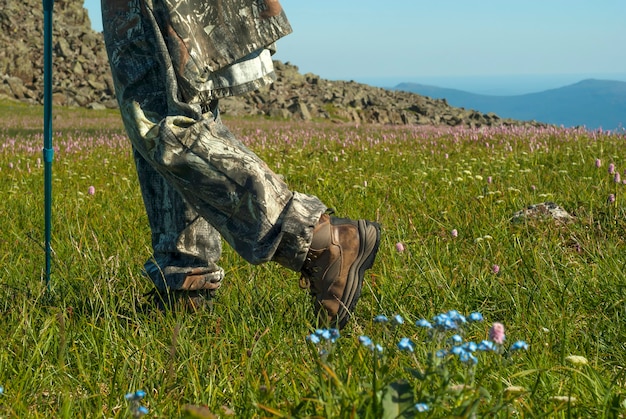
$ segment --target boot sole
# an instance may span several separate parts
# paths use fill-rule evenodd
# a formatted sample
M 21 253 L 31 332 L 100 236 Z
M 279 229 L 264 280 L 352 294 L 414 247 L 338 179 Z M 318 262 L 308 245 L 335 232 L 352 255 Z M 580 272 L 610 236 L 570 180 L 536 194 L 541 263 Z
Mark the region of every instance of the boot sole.
M 354 308 L 356 305 L 361 294 L 365 271 L 371 268 L 373 264 L 377 254 L 380 242 L 380 227 L 378 223 L 361 220 L 357 220 L 357 224 L 359 235 L 359 253 L 357 258 L 350 268 L 348 276 L 347 284 L 341 299 L 341 306 L 336 319 L 339 329 L 343 328 L 348 321 Z

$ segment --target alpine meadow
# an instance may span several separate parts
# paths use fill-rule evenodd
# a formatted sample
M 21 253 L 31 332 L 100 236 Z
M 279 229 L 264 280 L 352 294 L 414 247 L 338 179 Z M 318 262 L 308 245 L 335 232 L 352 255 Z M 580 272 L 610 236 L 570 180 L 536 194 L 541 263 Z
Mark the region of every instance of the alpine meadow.
M 193 314 L 161 312 L 149 306 L 146 295 L 153 287 L 140 270 L 151 253 L 150 233 L 128 140 L 118 111 L 59 107 L 54 110 L 52 272 L 49 290 L 44 281 L 44 214 L 42 148 L 43 107 L 0 101 L 0 213 L 3 220 L 0 236 L 0 338 L 0 417 L 142 417 L 299 417 L 352 418 L 438 417 L 625 417 L 626 409 L 626 132 L 525 126 L 478 127 L 398 126 L 224 117 L 226 125 L 296 190 L 318 196 L 329 206 L 342 209 L 338 216 L 358 216 L 380 222 L 383 233 L 380 250 L 350 323 L 344 330 L 313 329 L 310 296 L 298 287 L 299 276 L 273 264 L 250 266 L 225 245 L 221 265 L 227 273 L 211 309 Z M 547 202 L 568 212 L 568 218 L 553 218 L 551 211 L 518 211 Z

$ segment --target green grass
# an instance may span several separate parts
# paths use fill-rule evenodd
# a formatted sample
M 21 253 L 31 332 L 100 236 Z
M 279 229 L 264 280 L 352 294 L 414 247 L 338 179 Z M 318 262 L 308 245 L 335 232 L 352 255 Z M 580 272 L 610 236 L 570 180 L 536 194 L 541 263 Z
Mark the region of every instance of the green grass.
M 197 417 L 225 416 L 250 417 L 377 417 L 388 413 L 386 401 L 398 385 L 411 402 L 429 401 L 431 417 L 478 414 L 508 417 L 622 417 L 626 414 L 624 369 L 626 365 L 625 190 L 606 169 L 613 162 L 621 175 L 626 167 L 624 134 L 552 129 L 492 129 L 478 130 L 367 126 L 226 119 L 227 125 L 298 191 L 317 195 L 341 216 L 372 218 L 382 224 L 384 233 L 377 262 L 370 271 L 354 318 L 326 358 L 304 339 L 311 331 L 311 309 L 307 294 L 298 288 L 298 275 L 273 264 L 250 266 L 225 245 L 222 264 L 227 274 L 212 311 L 193 315 L 144 312 L 140 309 L 151 286 L 141 274 L 141 267 L 150 254 L 150 234 L 126 137 L 117 112 L 55 109 L 53 183 L 53 267 L 50 293 L 44 283 L 43 216 L 42 109 L 5 102 L 0 104 L 0 215 L 3 221 L 0 236 L 0 337 L 5 341 L 0 350 L 0 417 L 129 417 L 125 393 L 145 389 L 149 417 L 180 417 L 194 405 Z M 437 348 L 414 323 L 453 308 L 465 314 L 479 310 L 486 320 L 467 331 L 467 339 L 485 340 L 492 321 L 506 324 L 508 344 L 521 338 L 530 344 L 529 350 L 509 359 L 486 353 L 472 369 L 451 359 L 447 383 L 438 376 L 420 380 L 411 373 L 426 366 L 429 353 Z M 577 218 L 565 226 L 543 218 L 512 224 L 511 215 L 528 204 L 554 200 Z M 378 314 L 404 316 L 405 325 L 388 330 L 371 320 Z M 365 334 L 386 348 L 382 358 L 373 357 L 357 340 Z M 395 349 L 399 337 L 410 337 L 417 345 L 413 356 Z M 565 360 L 570 355 L 584 356 L 590 364 L 578 367 Z M 524 388 L 522 393 L 505 392 L 510 385 Z M 405 245 L 405 252 L 396 251 L 398 241 Z M 553 397 L 571 397 L 571 404 Z

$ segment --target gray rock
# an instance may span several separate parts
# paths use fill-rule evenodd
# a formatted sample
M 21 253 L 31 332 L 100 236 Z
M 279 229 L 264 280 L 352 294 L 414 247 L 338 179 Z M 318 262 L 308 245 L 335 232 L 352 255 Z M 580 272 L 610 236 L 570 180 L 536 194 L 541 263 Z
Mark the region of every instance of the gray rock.
M 9 87 L 10 91 L 16 99 L 22 99 L 26 97 L 24 93 L 25 89 L 23 82 L 20 78 L 16 77 L 9 76 L 4 80 Z
M 89 103 L 86 107 L 89 109 L 101 110 L 106 109 L 106 106 L 104 104 L 96 102 L 91 102 L 93 103 Z
M 553 219 L 561 223 L 568 223 L 574 220 L 576 218 L 571 215 L 564 209 L 555 203 L 553 202 L 545 202 L 543 203 L 533 204 L 513 214 L 512 221 L 515 222 L 519 222 L 530 219 Z

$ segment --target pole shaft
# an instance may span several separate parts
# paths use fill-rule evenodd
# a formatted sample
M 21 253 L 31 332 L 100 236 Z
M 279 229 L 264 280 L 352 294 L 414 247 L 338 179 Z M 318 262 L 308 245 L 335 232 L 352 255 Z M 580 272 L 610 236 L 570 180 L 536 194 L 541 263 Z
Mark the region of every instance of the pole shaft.
M 53 159 L 52 136 L 52 44 L 53 0 L 43 0 L 44 16 L 44 144 L 43 151 L 44 171 L 45 237 L 45 279 L 47 288 L 50 289 L 51 258 L 52 196 L 52 163 Z

